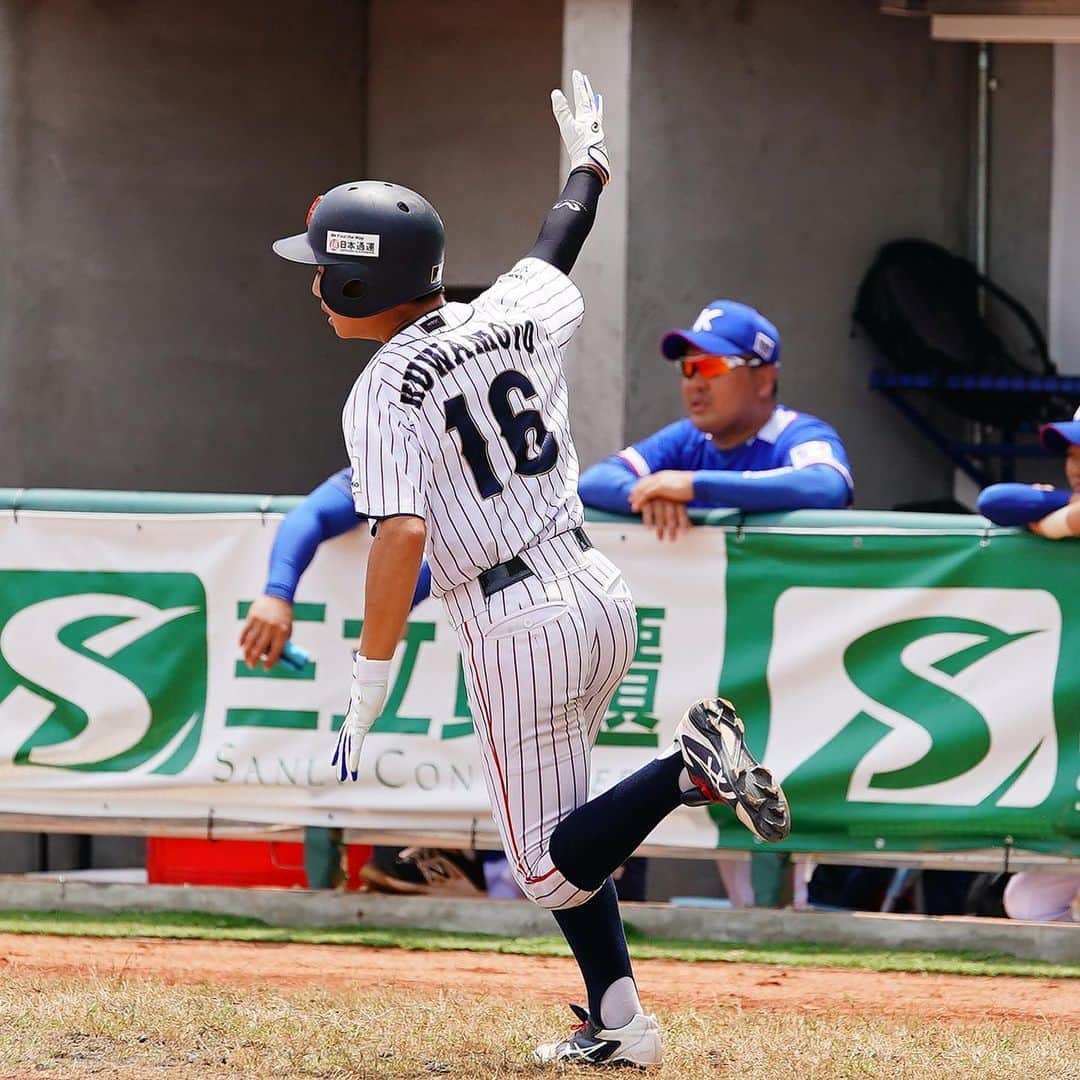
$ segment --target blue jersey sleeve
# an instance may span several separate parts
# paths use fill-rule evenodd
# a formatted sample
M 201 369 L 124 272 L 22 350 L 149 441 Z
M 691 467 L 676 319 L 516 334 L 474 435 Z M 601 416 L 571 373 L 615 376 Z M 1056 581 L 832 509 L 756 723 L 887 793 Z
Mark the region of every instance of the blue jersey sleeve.
M 843 509 L 852 502 L 853 485 L 846 452 L 838 435 L 829 425 L 811 416 L 796 414 L 780 407 L 776 415 L 794 417 L 779 433 L 774 443 L 760 436 L 748 451 L 750 467 L 695 471 L 694 476 L 694 499 L 692 505 L 741 509 L 748 512 L 785 511 L 803 509 Z
M 351 470 L 347 468 L 335 474 L 309 494 L 305 500 L 288 514 L 279 527 L 271 552 L 269 571 L 264 593 L 292 602 L 300 578 L 310 564 L 319 545 L 324 541 L 349 531 L 362 520 L 355 512 L 350 489 Z
M 420 603 L 430 596 L 431 580 L 431 571 L 428 563 L 425 559 L 421 565 L 417 583 L 413 598 L 410 606 L 414 608 Z
M 640 478 L 663 469 L 687 469 L 691 467 L 687 459 L 687 448 L 690 444 L 686 431 L 689 421 L 683 420 L 670 425 L 585 470 L 579 481 L 579 494 L 585 506 L 613 513 L 630 514 L 630 493 Z
M 977 504 L 978 512 L 996 524 L 1006 526 L 1024 525 L 1039 520 L 1069 503 L 1072 494 L 1067 490 L 1057 489 L 1050 491 L 1040 490 L 1029 485 L 1017 483 L 1000 483 L 988 487 L 980 493 Z
M 842 506 L 846 506 L 852 500 L 854 487 L 850 465 L 844 445 L 838 434 L 830 425 L 815 417 L 802 415 L 781 434 L 777 444 L 778 456 L 777 467 L 789 466 L 797 470 L 819 465 L 834 469 L 843 479 L 848 490 L 848 496 Z
M 352 492 L 352 471 L 351 467 L 345 467 L 332 475 L 326 480 L 322 486 L 331 485 L 349 498 L 351 503 L 353 499 Z
M 693 468 L 696 459 L 695 451 L 702 441 L 703 437 L 688 419 L 682 419 L 665 427 L 614 455 L 625 462 L 638 478 L 663 470 L 687 470 Z
M 613 513 L 630 514 L 629 495 L 639 477 L 631 470 L 630 466 L 616 454 L 584 470 L 579 480 L 579 494 L 584 506 Z
M 789 467 L 762 472 L 700 471 L 695 473 L 693 482 L 694 506 L 735 508 L 750 512 L 784 511 L 802 509 L 841 509 L 847 506 L 851 496 L 847 482 L 837 470 L 821 464 L 815 464 L 800 468 Z
M 351 468 L 345 468 L 329 478 L 315 490 L 283 520 L 277 532 L 271 554 L 269 574 L 264 593 L 292 602 L 300 579 L 310 564 L 321 543 L 351 530 L 366 519 L 355 512 L 351 489 Z M 411 606 L 415 606 L 430 596 L 431 578 L 430 568 L 426 560 L 422 563 Z

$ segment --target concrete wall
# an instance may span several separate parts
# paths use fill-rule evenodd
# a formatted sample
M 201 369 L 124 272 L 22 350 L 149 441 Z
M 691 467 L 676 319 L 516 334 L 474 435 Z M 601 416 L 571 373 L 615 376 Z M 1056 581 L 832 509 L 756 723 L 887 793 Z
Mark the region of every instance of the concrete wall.
M 1051 181 L 1053 166 L 1053 47 L 1048 45 L 998 45 L 993 48 L 992 69 L 996 84 L 992 97 L 989 275 L 1028 307 L 1042 328 L 1047 331 L 1050 245 Z
M 657 338 L 666 327 L 686 325 L 712 297 L 733 297 L 756 304 L 778 324 L 783 340 L 782 400 L 831 421 L 843 435 L 854 464 L 859 505 L 875 508 L 948 493 L 952 470 L 866 385 L 872 352 L 865 341 L 850 339 L 850 314 L 857 285 L 880 243 L 905 235 L 928 237 L 959 251 L 967 248 L 973 62 L 967 46 L 931 43 L 925 21 L 883 17 L 875 0 L 678 0 L 662 5 L 636 3 L 633 39 L 634 122 L 631 145 L 627 434 L 639 438 L 679 413 L 676 377 L 656 356 Z
M 308 290 L 308 272 L 273 258 L 268 245 L 278 236 L 300 229 L 313 193 L 362 170 L 364 5 L 350 0 L 324 0 L 315 20 L 306 6 L 277 0 L 198 6 L 198 17 L 178 17 L 177 5 L 161 0 L 40 3 L 10 0 L 0 4 L 0 141 L 0 218 L 4 231 L 0 292 L 0 484 L 222 490 L 307 490 L 344 460 L 338 416 L 357 367 L 355 356 L 329 337 Z
M 575 264 L 573 276 L 585 299 L 586 315 L 568 350 L 566 368 L 575 443 L 581 462 L 589 464 L 625 445 L 625 413 L 623 407 L 626 377 L 628 211 L 630 186 L 629 155 L 635 103 L 631 91 L 632 36 L 634 29 L 634 0 L 566 0 L 561 84 L 572 100 L 572 71 L 576 68 L 587 72 L 595 90 L 603 96 L 605 137 L 612 154 L 610 183 L 606 186 L 589 239 Z M 564 170 L 568 164 L 565 152 L 562 157 Z
M 1024 45 L 994 45 L 992 53 L 992 72 L 995 82 L 991 102 L 991 172 L 988 259 L 989 276 L 1025 303 L 1049 340 L 1050 336 L 1050 290 L 1052 187 L 1054 171 L 1054 46 L 1028 44 Z M 1018 459 L 1015 479 L 1026 482 L 1062 483 L 1062 462 L 1058 459 Z M 1030 348 L 1030 337 L 1013 317 L 994 312 L 995 326 L 1019 357 Z M 1051 356 L 1065 372 L 1069 370 L 1069 358 L 1052 351 Z
M 5 240 L 0 268 L 0 485 L 195 490 L 306 491 L 344 462 L 339 420 L 341 403 L 371 349 L 333 339 L 307 290 L 309 273 L 273 258 L 270 241 L 301 228 L 311 196 L 344 179 L 367 174 L 391 175 L 429 195 L 443 212 L 450 236 L 446 278 L 450 284 L 486 283 L 528 249 L 557 187 L 558 136 L 546 101 L 561 60 L 561 2 L 513 0 L 492 20 L 490 3 L 414 3 L 406 20 L 390 0 L 324 0 L 317 9 L 280 0 L 201 5 L 190 19 L 164 0 L 40 3 L 1 0 L 0 13 L 0 222 Z
M 1076 286 L 1080 276 L 1080 45 L 1056 45 L 1054 50 L 1053 124 L 1054 132 L 1052 178 L 1050 339 L 1052 352 L 1064 372 L 1080 374 L 1080 306 L 1076 301 Z
M 304 491 L 343 461 L 337 410 L 367 351 L 331 338 L 306 291 L 307 274 L 268 255 L 269 240 L 299 227 L 311 194 L 351 175 L 391 175 L 432 197 L 449 226 L 448 282 L 482 286 L 527 249 L 558 181 L 558 142 L 546 95 L 571 63 L 611 65 L 618 85 L 608 89 L 616 179 L 581 267 L 591 321 L 572 364 L 579 446 L 585 464 L 668 421 L 680 409 L 674 375 L 655 355 L 656 338 L 717 294 L 748 298 L 778 322 L 784 338 L 783 398 L 836 423 L 853 453 L 861 506 L 882 506 L 947 492 L 950 469 L 866 386 L 869 346 L 848 336 L 854 287 L 880 242 L 910 232 L 969 251 L 973 47 L 930 42 L 926 22 L 883 17 L 875 0 L 673 0 L 569 0 L 565 27 L 560 0 L 511 0 L 493 21 L 488 0 L 421 0 L 404 20 L 392 0 L 327 0 L 317 18 L 285 0 L 201 6 L 199 19 L 178 20 L 165 0 L 0 4 L 0 485 Z M 1051 65 L 1047 48 L 1015 45 L 996 49 L 992 271 L 1044 317 L 1048 252 Z M 616 328 L 604 299 L 613 289 L 621 293 Z
M 408 18 L 396 0 L 371 0 L 368 135 L 368 169 L 371 176 L 392 179 L 418 190 L 438 208 L 448 231 L 444 277 L 448 285 L 486 285 L 520 258 L 533 244 L 543 216 L 558 192 L 559 135 L 551 114 L 548 92 L 560 81 L 563 0 L 453 0 L 415 0 L 408 5 Z

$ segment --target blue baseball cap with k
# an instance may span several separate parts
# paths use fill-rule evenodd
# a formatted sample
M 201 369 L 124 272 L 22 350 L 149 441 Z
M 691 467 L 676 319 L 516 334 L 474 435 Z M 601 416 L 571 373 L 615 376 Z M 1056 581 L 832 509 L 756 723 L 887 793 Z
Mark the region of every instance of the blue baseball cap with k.
M 690 329 L 668 331 L 661 340 L 661 353 L 668 360 L 680 360 L 692 346 L 712 355 L 753 355 L 765 364 L 778 364 L 780 359 L 780 339 L 776 327 L 753 307 L 729 299 L 717 299 L 703 309 Z
M 1046 449 L 1060 453 L 1064 453 L 1073 445 L 1080 445 L 1080 407 L 1075 413 L 1072 421 L 1064 421 L 1043 425 L 1040 430 L 1040 440 Z

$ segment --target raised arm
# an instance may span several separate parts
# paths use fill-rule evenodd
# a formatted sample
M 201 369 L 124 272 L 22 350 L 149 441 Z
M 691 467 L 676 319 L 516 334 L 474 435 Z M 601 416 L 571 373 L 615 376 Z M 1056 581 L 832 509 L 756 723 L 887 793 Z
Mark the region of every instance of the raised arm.
M 600 194 L 610 175 L 609 157 L 604 141 L 602 96 L 594 94 L 587 76 L 575 70 L 572 75 L 575 109 L 573 113 L 561 90 L 552 90 L 552 107 L 570 162 L 571 170 L 562 192 L 545 219 L 536 242 L 528 255 L 546 262 L 567 274 L 571 270 L 592 227 Z

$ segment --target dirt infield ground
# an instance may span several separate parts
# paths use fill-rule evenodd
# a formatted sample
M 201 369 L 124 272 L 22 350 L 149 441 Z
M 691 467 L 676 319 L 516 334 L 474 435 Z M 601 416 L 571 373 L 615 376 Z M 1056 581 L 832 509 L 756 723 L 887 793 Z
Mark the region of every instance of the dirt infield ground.
M 439 994 L 450 989 L 460 995 L 553 1004 L 581 1000 L 580 978 L 570 959 L 466 952 L 426 952 L 319 945 L 50 937 L 0 934 L 0 975 L 75 979 L 146 978 L 170 984 L 201 984 L 277 986 L 294 990 L 303 987 L 392 987 Z M 663 960 L 638 960 L 634 968 L 648 1008 L 710 1010 L 720 1007 L 777 1010 L 805 1015 L 844 1014 L 966 1022 L 1002 1020 L 1080 1030 L 1080 988 L 1074 980 L 911 974 L 728 963 L 689 964 Z
M 565 1002 L 583 1000 L 579 977 L 570 958 L 469 951 L 433 951 L 341 945 L 44 935 L 0 933 L 0 1080 L 422 1080 L 434 1075 L 460 1080 L 540 1080 L 530 1055 L 537 1042 L 566 1033 L 570 1017 Z M 743 1080 L 748 1074 L 776 1080 L 1018 1080 L 1077 1080 L 1080 1057 L 1080 980 L 1072 978 L 922 974 L 732 962 L 641 959 L 635 966 L 647 1008 L 657 1011 L 664 1037 L 664 1064 L 649 1072 L 649 1080 Z M 581 1075 L 572 1070 L 555 1070 L 550 1077 Z

